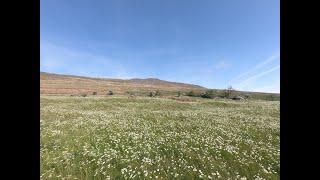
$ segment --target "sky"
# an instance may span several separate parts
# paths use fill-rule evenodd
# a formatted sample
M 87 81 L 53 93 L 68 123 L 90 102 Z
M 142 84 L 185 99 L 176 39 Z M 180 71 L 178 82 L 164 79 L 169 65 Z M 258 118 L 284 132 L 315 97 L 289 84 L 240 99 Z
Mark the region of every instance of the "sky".
M 40 5 L 40 71 L 54 73 L 96 77 L 129 79 L 134 78 L 157 78 L 170 81 L 190 83 L 210 88 L 223 89 L 231 86 L 237 90 L 280 93 L 280 0 L 66 0 L 41 0 Z

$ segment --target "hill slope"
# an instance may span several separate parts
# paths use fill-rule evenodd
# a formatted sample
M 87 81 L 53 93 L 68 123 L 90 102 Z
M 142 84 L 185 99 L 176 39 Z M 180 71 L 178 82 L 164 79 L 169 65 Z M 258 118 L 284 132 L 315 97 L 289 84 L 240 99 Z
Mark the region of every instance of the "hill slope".
M 190 84 L 171 82 L 153 78 L 141 79 L 133 79 L 125 80 L 119 79 L 97 78 L 84 77 L 80 76 L 64 75 L 54 74 L 50 73 L 40 72 L 40 94 L 75 94 L 86 93 L 91 94 L 92 92 L 96 92 L 99 94 L 106 94 L 110 90 L 118 94 L 124 94 L 129 91 L 132 92 L 146 92 L 158 90 L 166 92 L 175 92 L 180 91 L 184 92 L 192 90 L 197 91 L 204 91 L 206 88 L 199 86 Z
M 154 78 L 140 79 L 136 78 L 127 80 L 120 79 L 102 78 L 95 78 L 79 76 L 67 75 L 63 75 L 50 73 L 40 72 L 40 94 L 49 94 L 72 95 L 70 94 L 78 95 L 83 93 L 87 94 L 91 94 L 96 91 L 98 95 L 105 95 L 110 90 L 117 94 L 126 94 L 129 92 L 133 93 L 137 95 L 148 95 L 149 92 L 152 91 L 160 90 L 162 95 L 176 95 L 178 91 L 185 92 L 193 91 L 198 95 L 209 89 L 196 85 L 183 83 L 173 82 L 166 81 Z M 242 96 L 249 95 L 252 99 L 271 100 L 280 100 L 280 94 L 276 93 L 251 92 L 239 91 L 234 91 L 233 95 L 237 94 Z M 217 96 L 224 94 L 223 90 L 215 90 Z

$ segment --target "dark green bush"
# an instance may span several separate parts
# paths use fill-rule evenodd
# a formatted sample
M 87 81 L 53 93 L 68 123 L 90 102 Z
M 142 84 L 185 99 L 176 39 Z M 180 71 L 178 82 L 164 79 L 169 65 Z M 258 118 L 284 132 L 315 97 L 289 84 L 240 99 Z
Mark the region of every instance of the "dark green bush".
M 200 96 L 203 98 L 214 98 L 215 96 L 215 92 L 212 90 L 208 90 L 203 94 Z
M 106 94 L 109 95 L 113 95 L 114 94 L 113 91 L 110 91 Z
M 150 91 L 148 96 L 150 97 L 154 97 L 156 95 L 152 92 L 151 93 Z

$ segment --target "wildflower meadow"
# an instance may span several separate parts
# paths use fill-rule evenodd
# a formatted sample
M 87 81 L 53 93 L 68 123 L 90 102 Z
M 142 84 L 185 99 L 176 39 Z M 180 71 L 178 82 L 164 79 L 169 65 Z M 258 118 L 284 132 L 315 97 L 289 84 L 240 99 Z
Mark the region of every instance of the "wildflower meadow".
M 123 96 L 94 96 L 84 97 L 50 96 L 41 95 L 41 110 L 40 129 L 41 179 L 98 179 L 199 179 L 279 179 L 280 173 L 280 101 L 267 101 L 259 100 L 237 101 L 222 99 L 198 99 L 194 101 L 184 102 L 171 99 L 144 97 L 130 98 Z

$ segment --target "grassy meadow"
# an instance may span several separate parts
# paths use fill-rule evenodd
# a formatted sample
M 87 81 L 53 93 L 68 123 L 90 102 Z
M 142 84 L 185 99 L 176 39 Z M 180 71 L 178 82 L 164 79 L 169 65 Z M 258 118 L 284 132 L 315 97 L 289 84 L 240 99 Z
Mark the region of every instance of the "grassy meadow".
M 171 99 L 143 97 L 129 98 L 125 96 L 93 96 L 85 97 L 51 96 L 41 95 L 41 118 L 40 122 L 41 134 L 41 179 L 137 179 L 260 179 L 279 179 L 280 171 L 280 101 L 266 101 L 260 100 L 236 101 L 221 99 L 208 99 L 196 98 L 192 101 L 184 102 Z

